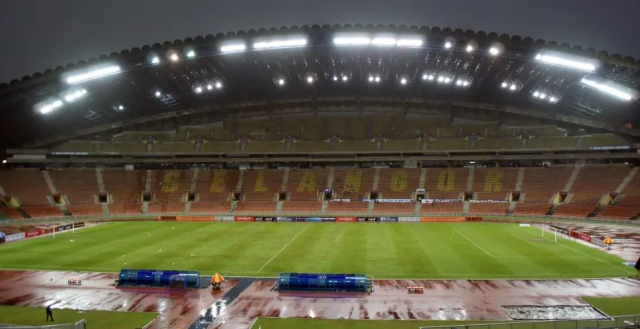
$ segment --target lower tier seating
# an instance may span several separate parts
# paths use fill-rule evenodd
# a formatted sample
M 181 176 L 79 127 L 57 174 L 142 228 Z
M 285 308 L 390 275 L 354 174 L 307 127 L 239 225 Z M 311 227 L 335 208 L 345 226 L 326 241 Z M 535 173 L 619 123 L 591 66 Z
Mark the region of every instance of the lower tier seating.
M 190 211 L 192 213 L 221 213 L 225 214 L 230 213 L 230 203 L 225 201 L 221 201 L 217 202 L 196 202 L 191 204 Z
M 2 207 L 4 208 L 0 208 L 0 214 L 1 212 L 4 216 L 5 217 L 11 219 L 22 219 L 24 218 L 19 211 L 13 208 L 9 207 Z
M 318 202 L 291 201 L 289 202 L 285 202 L 282 207 L 281 212 L 297 213 L 317 213 L 321 211 L 322 207 L 322 203 Z
M 368 208 L 368 202 L 329 202 L 327 209 L 327 212 L 334 213 L 366 213 Z
M 253 202 L 243 201 L 237 203 L 235 210 L 236 213 L 272 213 L 276 211 L 276 202 L 262 201 L 255 201 Z
M 110 204 L 109 207 L 110 214 L 141 214 L 142 210 L 141 208 L 141 204 L 127 203 L 116 203 L 114 204 Z
M 598 218 L 619 219 L 624 220 L 628 220 L 640 214 L 640 206 L 627 206 L 609 205 L 601 210 L 595 217 Z
M 596 205 L 590 204 L 560 204 L 554 212 L 554 217 L 579 217 L 583 218 L 586 217 L 596 209 Z
M 463 209 L 463 205 L 462 202 L 454 202 L 450 203 L 441 203 L 423 204 L 420 212 L 421 214 L 438 213 L 462 213 Z
M 172 202 L 168 203 L 150 203 L 148 209 L 148 213 L 182 213 L 184 209 L 184 203 L 176 202 Z
M 534 203 L 530 204 L 526 203 L 517 203 L 513 212 L 514 215 L 520 215 L 541 216 L 545 216 L 548 212 L 551 206 L 550 204 L 546 203 Z
M 469 209 L 469 213 L 476 214 L 487 214 L 506 215 L 509 205 L 508 203 L 471 203 Z
M 99 215 L 103 215 L 103 210 L 101 205 L 97 204 L 88 204 L 86 205 L 69 205 L 67 206 L 67 210 L 74 216 L 84 216 Z
M 411 203 L 376 203 L 374 207 L 374 214 L 413 214 L 415 210 L 415 204 Z
M 25 206 L 21 208 L 33 218 L 56 217 L 61 217 L 65 216 L 60 210 L 57 206 Z

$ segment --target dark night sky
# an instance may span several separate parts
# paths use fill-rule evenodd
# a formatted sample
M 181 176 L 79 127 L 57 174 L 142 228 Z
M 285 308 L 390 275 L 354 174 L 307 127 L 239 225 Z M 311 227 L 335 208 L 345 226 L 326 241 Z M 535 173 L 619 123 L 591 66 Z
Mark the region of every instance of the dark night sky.
M 365 0 L 242 0 L 228 1 L 196 0 L 0 0 L 0 68 L 0 83 L 60 65 L 138 46 L 171 40 L 243 29 L 279 26 L 345 23 L 422 25 L 480 30 L 540 38 L 600 49 L 640 58 L 640 44 L 638 36 L 640 29 L 640 0 Z

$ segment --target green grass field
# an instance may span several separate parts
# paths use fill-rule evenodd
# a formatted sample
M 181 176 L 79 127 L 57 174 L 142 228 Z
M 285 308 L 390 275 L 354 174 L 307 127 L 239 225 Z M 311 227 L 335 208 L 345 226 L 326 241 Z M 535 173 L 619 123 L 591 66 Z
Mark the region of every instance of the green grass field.
M 295 329 L 299 328 L 314 329 L 376 329 L 380 328 L 391 329 L 416 329 L 421 326 L 442 326 L 446 325 L 455 326 L 459 326 L 463 324 L 490 323 L 501 323 L 498 321 L 431 321 L 367 320 L 338 320 L 316 319 L 278 318 L 259 318 L 252 327 L 252 329 L 269 329 L 273 328 L 284 329 Z M 590 304 L 602 311 L 611 316 L 620 316 L 636 314 L 640 314 L 640 297 L 627 297 L 623 298 L 584 298 L 585 302 Z M 536 324 L 535 328 L 540 329 L 574 329 L 573 323 L 568 322 L 555 324 Z M 500 328 L 531 329 L 533 327 L 525 321 L 524 323 L 514 325 L 510 324 L 503 326 L 496 326 Z M 581 321 L 581 327 L 596 327 L 596 321 Z M 615 327 L 614 323 L 603 321 L 600 326 L 606 326 Z
M 551 233 L 542 238 L 540 228 L 520 228 L 517 224 L 471 223 L 246 223 L 200 222 L 118 222 L 62 234 L 0 245 L 0 263 L 2 268 L 25 269 L 104 271 L 116 272 L 121 268 L 149 268 L 199 270 L 206 275 L 218 272 L 228 275 L 263 276 L 276 276 L 281 272 L 336 272 L 365 273 L 376 278 L 578 278 L 612 277 L 634 275 L 636 271 L 623 265 L 621 259 L 565 239 L 554 242 Z
M 157 313 L 128 312 L 92 311 L 81 311 L 66 309 L 53 309 L 54 324 L 74 323 L 85 318 L 87 322 L 87 328 L 120 329 L 142 328 L 157 316 Z M 9 324 L 27 325 L 31 326 L 50 325 L 53 322 L 46 322 L 46 313 L 44 308 L 38 307 L 4 306 L 0 305 L 0 323 Z

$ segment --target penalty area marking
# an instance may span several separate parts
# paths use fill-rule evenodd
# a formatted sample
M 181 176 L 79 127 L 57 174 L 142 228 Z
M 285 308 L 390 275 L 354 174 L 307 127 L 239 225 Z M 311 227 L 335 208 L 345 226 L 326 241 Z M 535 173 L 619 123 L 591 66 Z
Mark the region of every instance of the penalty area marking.
M 313 224 L 309 224 L 296 235 L 286 244 L 270 259 L 259 269 L 257 273 L 259 273 L 272 261 L 286 248 L 299 236 L 309 227 Z
M 478 248 L 488 255 L 493 258 L 495 258 L 494 256 L 481 247 L 470 239 L 468 238 L 460 232 L 459 232 L 455 227 L 451 228 L 464 238 L 470 242 Z
M 517 238 L 523 241 L 536 247 L 540 247 L 539 246 L 527 240 L 512 233 L 510 233 L 512 236 Z

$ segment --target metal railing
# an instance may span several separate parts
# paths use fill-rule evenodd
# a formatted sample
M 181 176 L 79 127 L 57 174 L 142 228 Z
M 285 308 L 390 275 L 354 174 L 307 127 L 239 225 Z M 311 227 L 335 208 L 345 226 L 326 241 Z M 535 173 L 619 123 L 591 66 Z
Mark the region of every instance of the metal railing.
M 34 326 L 19 325 L 5 324 L 0 324 L 0 328 L 5 329 L 62 329 L 86 329 L 86 320 L 82 319 L 74 323 L 52 325 Z
M 541 321 L 512 321 L 493 323 L 459 324 L 461 325 L 429 326 L 422 326 L 418 329 L 571 329 L 594 328 L 640 328 L 640 314 L 634 315 L 616 316 L 609 319 L 591 320 L 563 320 Z

